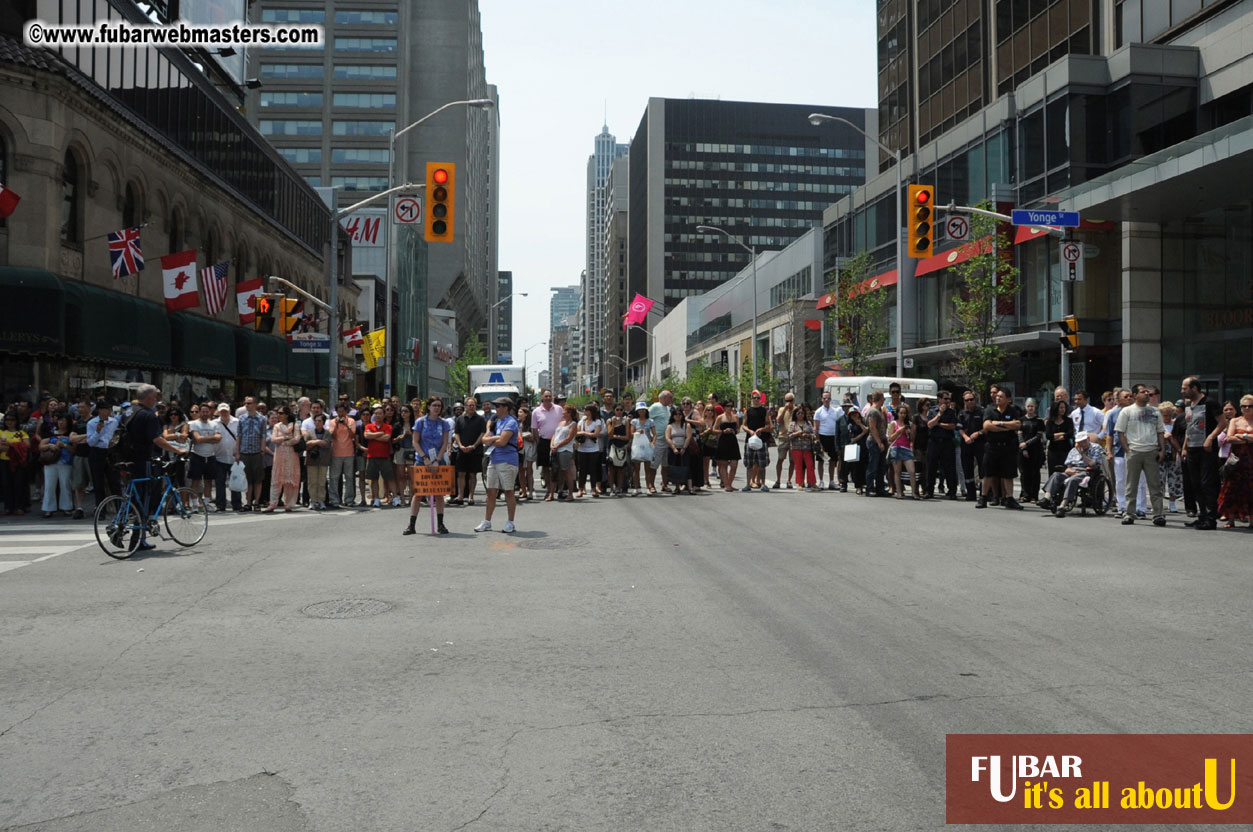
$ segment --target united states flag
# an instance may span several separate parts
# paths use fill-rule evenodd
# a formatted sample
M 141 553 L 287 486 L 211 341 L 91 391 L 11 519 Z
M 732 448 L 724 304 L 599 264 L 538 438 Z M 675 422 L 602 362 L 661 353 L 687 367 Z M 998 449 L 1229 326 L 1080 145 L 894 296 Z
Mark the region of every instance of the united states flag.
M 144 269 L 144 262 L 140 244 L 140 229 L 136 227 L 131 227 L 107 234 L 113 274 L 115 279 L 133 274 Z
M 225 307 L 227 296 L 227 262 L 222 262 L 203 269 L 201 274 L 206 309 L 210 317 L 214 316 Z

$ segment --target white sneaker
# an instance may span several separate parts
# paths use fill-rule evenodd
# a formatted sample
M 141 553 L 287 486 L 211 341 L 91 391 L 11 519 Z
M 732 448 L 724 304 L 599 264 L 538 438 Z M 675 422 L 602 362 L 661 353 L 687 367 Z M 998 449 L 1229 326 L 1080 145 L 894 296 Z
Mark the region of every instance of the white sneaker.
M 484 520 L 477 526 L 474 529 L 475 532 L 484 532 L 491 531 L 492 527 L 490 521 Z
M 381 508 L 381 502 L 379 498 L 374 498 L 371 504 L 372 507 L 377 508 Z
M 512 521 L 507 521 L 502 530 L 503 533 L 510 534 L 516 532 L 516 527 Z

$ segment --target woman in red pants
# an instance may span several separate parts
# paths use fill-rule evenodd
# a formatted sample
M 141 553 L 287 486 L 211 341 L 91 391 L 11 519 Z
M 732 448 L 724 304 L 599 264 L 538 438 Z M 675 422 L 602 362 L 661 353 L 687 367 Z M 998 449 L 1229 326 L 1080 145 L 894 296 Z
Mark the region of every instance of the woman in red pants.
M 798 490 L 804 488 L 809 491 L 817 491 L 815 466 L 813 448 L 816 441 L 815 427 L 812 420 L 812 409 L 808 403 L 803 403 L 796 411 L 790 430 L 792 464 L 795 474 Z

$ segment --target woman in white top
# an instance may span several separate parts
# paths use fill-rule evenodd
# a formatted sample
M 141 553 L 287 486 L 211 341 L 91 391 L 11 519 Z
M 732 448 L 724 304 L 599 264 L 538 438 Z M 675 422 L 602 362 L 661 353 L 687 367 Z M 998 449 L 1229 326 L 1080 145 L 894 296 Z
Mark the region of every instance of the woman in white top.
M 641 493 L 640 484 L 641 464 L 653 466 L 653 447 L 655 440 L 655 429 L 650 418 L 647 404 L 641 401 L 636 403 L 635 416 L 630 423 L 632 438 L 630 452 L 631 458 L 633 492 L 636 497 Z
M 681 494 L 685 488 L 688 494 L 692 494 L 692 480 L 688 454 L 691 437 L 691 429 L 681 408 L 671 407 L 671 422 L 666 426 L 665 439 L 669 454 L 667 461 L 670 469 L 668 473 L 669 482 L 674 486 L 673 494 Z
M 599 407 L 592 402 L 584 407 L 585 417 L 579 423 L 576 435 L 578 440 L 577 458 L 577 470 L 578 492 L 576 496 L 580 498 L 585 497 L 587 480 L 591 479 L 592 497 L 599 497 L 600 459 L 600 438 L 604 431 L 604 423 L 600 418 Z
M 553 501 L 555 494 L 560 493 L 559 501 L 571 501 L 575 483 L 574 450 L 576 423 L 578 413 L 573 405 L 563 405 L 563 417 L 554 432 L 551 444 L 551 450 L 555 475 L 549 482 L 549 491 L 544 501 Z M 561 484 L 559 488 L 558 479 Z

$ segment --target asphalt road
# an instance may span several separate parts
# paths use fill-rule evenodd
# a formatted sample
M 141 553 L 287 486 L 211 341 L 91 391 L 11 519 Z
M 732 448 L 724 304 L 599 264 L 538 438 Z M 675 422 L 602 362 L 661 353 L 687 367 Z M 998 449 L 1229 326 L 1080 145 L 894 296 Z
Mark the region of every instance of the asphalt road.
M 1164 529 L 1088 517 L 1052 518 L 1041 513 L 784 491 L 522 505 L 516 535 L 472 533 L 482 508 L 450 509 L 451 537 L 401 536 L 403 509 L 327 515 L 215 516 L 204 545 L 116 562 L 82 540 L 86 524 L 7 523 L 0 529 L 0 830 L 330 832 L 349 830 L 910 830 L 944 825 L 944 736 L 950 732 L 1244 732 L 1250 729 L 1250 533 L 1185 531 L 1180 514 Z

